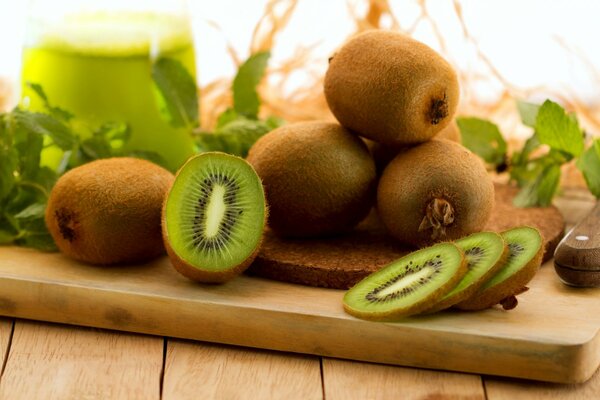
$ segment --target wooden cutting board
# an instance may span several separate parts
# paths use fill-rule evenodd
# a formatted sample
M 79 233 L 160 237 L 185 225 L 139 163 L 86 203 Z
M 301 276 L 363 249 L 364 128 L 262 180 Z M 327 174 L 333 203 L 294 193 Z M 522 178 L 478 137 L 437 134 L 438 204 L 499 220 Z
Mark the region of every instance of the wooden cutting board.
M 400 365 L 471 372 L 559 382 L 579 382 L 588 379 L 600 364 L 600 291 L 593 289 L 571 289 L 560 283 L 550 263 L 546 264 L 530 284 L 531 289 L 520 297 L 520 306 L 509 312 L 497 309 L 469 313 L 449 311 L 427 316 L 410 318 L 398 323 L 376 323 L 356 319 L 344 313 L 341 302 L 344 291 L 304 286 L 245 276 L 241 276 L 224 285 L 204 285 L 192 283 L 176 273 L 164 257 L 146 265 L 113 267 L 97 267 L 81 264 L 57 254 L 46 254 L 23 248 L 0 247 L 0 314 L 9 316 L 199 340 Z

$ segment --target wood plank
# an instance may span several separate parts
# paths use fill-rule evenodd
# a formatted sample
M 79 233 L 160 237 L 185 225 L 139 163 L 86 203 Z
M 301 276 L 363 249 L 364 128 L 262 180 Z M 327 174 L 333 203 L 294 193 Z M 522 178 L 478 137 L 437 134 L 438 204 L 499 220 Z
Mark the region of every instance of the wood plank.
M 573 289 L 560 284 L 551 263 L 547 263 L 530 284 L 531 290 L 521 295 L 519 307 L 509 312 L 496 308 L 478 312 L 447 312 L 405 319 L 396 323 L 375 323 L 354 318 L 343 311 L 342 303 L 343 291 L 308 287 L 243 276 L 222 285 L 202 285 L 191 282 L 176 273 L 165 258 L 144 265 L 101 268 L 77 263 L 58 254 L 47 254 L 21 248 L 8 248 L 0 252 L 0 314 L 52 321 L 261 348 L 407 366 L 519 377 L 559 382 L 576 382 L 588 379 L 600 364 L 600 300 L 600 291 L 591 289 Z
M 314 357 L 274 352 L 176 340 L 169 340 L 168 344 L 163 387 L 163 399 L 276 399 L 322 399 L 322 390 L 319 358 Z
M 539 399 L 550 400 L 570 400 L 593 399 L 600 399 L 600 370 L 598 370 L 590 380 L 584 383 L 567 385 L 535 382 L 520 380 L 513 380 L 484 377 L 484 383 L 487 395 L 489 400 L 535 400 Z
M 90 329 L 16 320 L 11 347 L 4 374 L 0 383 L 0 399 L 86 399 L 91 398 L 114 399 L 158 399 L 160 395 L 160 383 L 163 361 L 163 339 L 159 338 Z
M 12 329 L 14 321 L 13 319 L 4 318 L 0 318 L 0 373 L 2 373 L 7 357 L 12 336 Z
M 389 366 L 323 358 L 323 383 L 326 400 L 377 399 L 390 399 L 394 398 L 411 399 L 456 399 L 485 400 L 485 395 L 480 375 L 475 375 Z

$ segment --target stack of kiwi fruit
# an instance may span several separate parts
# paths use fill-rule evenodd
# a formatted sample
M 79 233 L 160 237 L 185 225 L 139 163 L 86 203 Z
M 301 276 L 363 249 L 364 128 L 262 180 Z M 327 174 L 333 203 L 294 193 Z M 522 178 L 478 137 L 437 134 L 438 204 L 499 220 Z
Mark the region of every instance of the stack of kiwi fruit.
M 359 282 L 344 297 L 345 310 L 356 316 L 371 319 L 392 319 L 423 312 L 429 313 L 453 306 L 464 309 L 481 309 L 500 303 L 508 310 L 517 304 L 513 296 L 521 292 L 541 263 L 542 240 L 535 228 L 520 228 L 502 233 L 482 232 L 494 205 L 494 187 L 482 161 L 459 144 L 460 134 L 453 119 L 458 105 L 459 87 L 455 71 L 440 55 L 427 46 L 400 33 L 376 30 L 353 37 L 331 57 L 323 91 L 336 122 L 313 121 L 286 125 L 266 134 L 253 145 L 246 160 L 227 154 L 210 152 L 194 156 L 179 169 L 176 176 L 146 161 L 130 159 L 101 160 L 79 167 L 64 175 L 53 189 L 46 213 L 47 225 L 61 251 L 73 258 L 95 264 L 142 262 L 166 251 L 175 269 L 188 278 L 200 282 L 225 282 L 247 269 L 259 252 L 266 225 L 277 235 L 287 238 L 319 238 L 347 234 L 375 208 L 392 238 L 419 249 Z

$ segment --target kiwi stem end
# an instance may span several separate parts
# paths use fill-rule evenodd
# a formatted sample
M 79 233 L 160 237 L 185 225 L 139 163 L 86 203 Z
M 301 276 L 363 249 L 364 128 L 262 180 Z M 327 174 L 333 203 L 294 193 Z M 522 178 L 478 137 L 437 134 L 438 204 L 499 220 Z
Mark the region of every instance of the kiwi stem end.
M 449 115 L 447 97 L 445 92 L 443 98 L 439 99 L 433 99 L 431 103 L 431 107 L 429 113 L 429 117 L 431 125 L 437 125 L 445 118 Z
M 454 210 L 452 205 L 447 200 L 440 198 L 435 198 L 426 206 L 425 215 L 418 229 L 418 232 L 426 231 L 431 228 L 432 232 L 431 239 L 436 240 L 442 238 L 446 235 L 446 227 L 450 225 L 454 222 Z

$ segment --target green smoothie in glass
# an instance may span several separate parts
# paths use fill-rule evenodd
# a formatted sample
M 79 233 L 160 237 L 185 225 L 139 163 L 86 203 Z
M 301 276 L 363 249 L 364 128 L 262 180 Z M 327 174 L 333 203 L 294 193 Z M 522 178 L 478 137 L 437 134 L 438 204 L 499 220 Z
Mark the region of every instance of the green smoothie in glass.
M 180 61 L 191 75 L 195 77 L 195 64 L 192 38 L 188 18 L 165 14 L 117 12 L 69 15 L 59 24 L 47 27 L 38 27 L 34 42 L 26 44 L 23 55 L 22 78 L 22 104 L 31 110 L 44 111 L 43 103 L 27 86 L 27 82 L 40 84 L 52 104 L 70 111 L 80 120 L 92 127 L 108 122 L 125 122 L 130 126 L 132 135 L 125 150 L 140 150 L 156 152 L 164 158 L 169 168 L 175 171 L 195 150 L 190 132 L 182 128 L 174 128 L 161 118 L 151 76 L 151 63 L 159 57 L 169 57 Z M 50 147 L 44 153 L 43 162 L 49 165 L 57 165 L 60 152 Z

